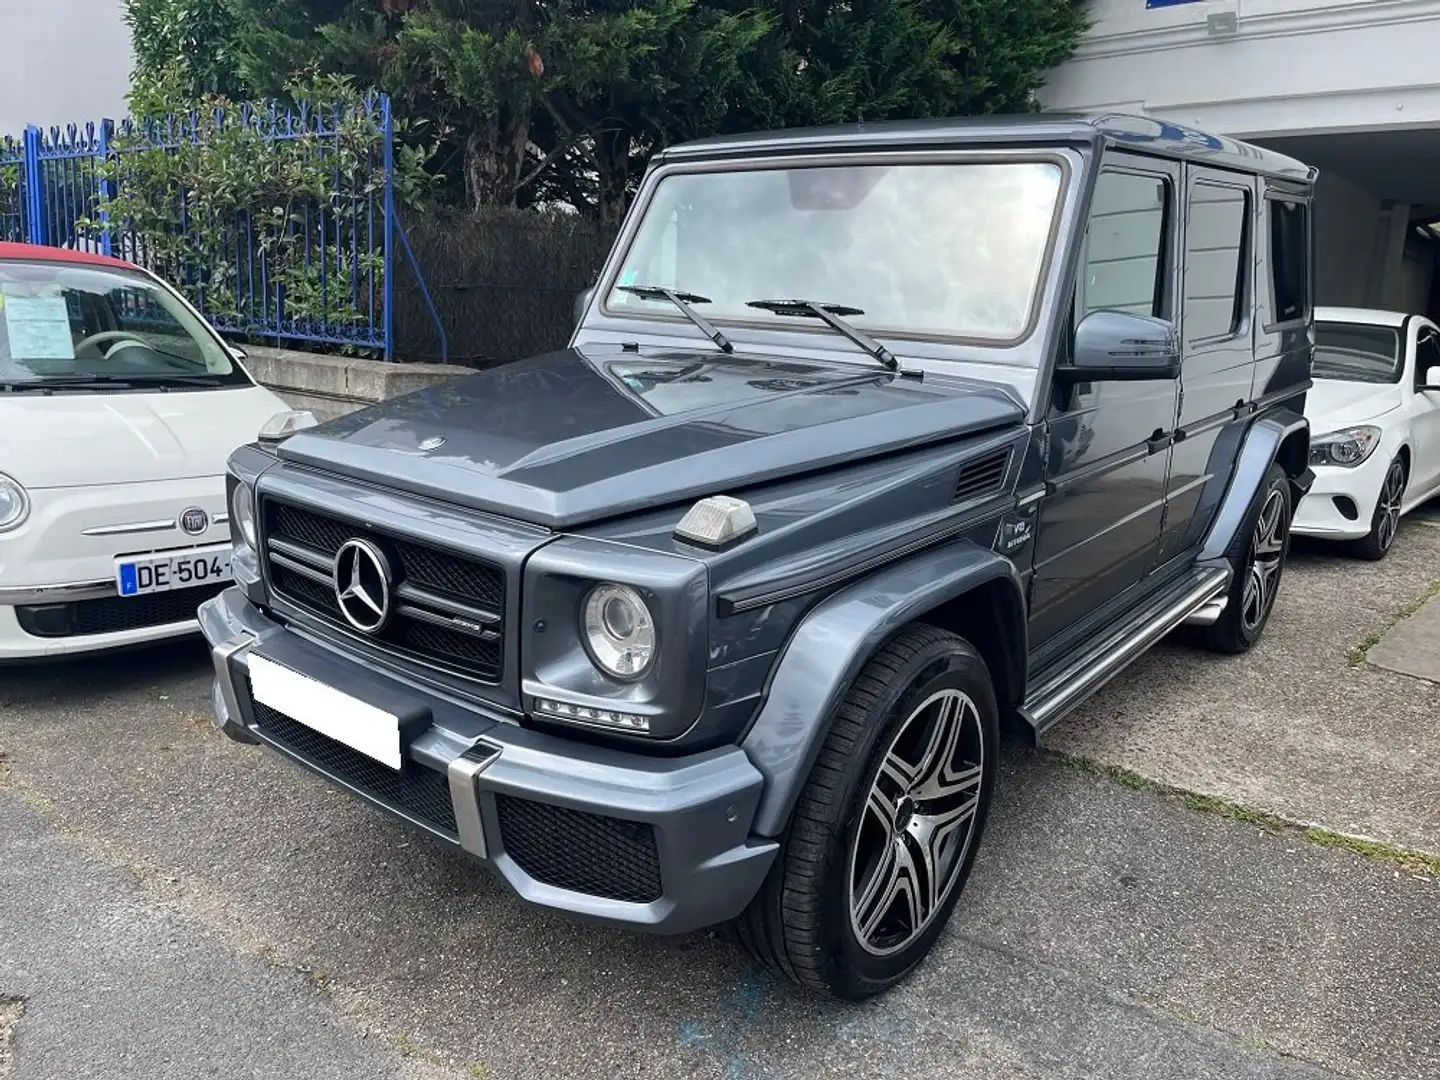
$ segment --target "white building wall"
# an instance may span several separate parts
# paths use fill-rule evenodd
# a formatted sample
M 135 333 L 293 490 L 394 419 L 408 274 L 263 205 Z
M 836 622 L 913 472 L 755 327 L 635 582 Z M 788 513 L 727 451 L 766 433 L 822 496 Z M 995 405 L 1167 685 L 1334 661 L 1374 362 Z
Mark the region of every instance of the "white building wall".
M 1143 0 L 1091 0 L 1095 25 L 1071 61 L 1054 71 L 1039 97 L 1047 108 L 1141 112 L 1241 138 L 1440 124 L 1440 91 L 1435 64 L 1440 48 L 1440 0 L 1218 0 L 1147 9 Z M 1205 26 L 1208 14 L 1235 13 L 1239 32 L 1229 37 L 1212 37 Z
M 133 62 L 128 28 L 122 20 L 122 0 L 0 0 L 0 40 L 4 46 L 4 59 L 0 63 L 0 135 L 20 135 L 27 124 L 46 126 L 124 118 Z

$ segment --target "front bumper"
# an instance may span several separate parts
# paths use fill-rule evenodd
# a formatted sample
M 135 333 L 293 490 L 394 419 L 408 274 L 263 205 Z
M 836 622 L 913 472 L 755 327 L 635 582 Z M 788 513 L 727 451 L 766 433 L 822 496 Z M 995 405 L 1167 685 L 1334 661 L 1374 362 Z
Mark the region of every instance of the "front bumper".
M 1364 538 L 1370 531 L 1374 512 L 1392 457 L 1382 445 L 1363 463 L 1353 468 L 1326 466 L 1314 467 L 1315 483 L 1296 509 L 1291 529 L 1294 534 L 1332 540 L 1351 540 Z
M 764 781 L 741 749 L 729 747 L 680 758 L 656 758 L 592 746 L 532 731 L 497 713 L 433 694 L 396 676 L 376 671 L 267 618 L 234 587 L 200 607 L 199 621 L 214 658 L 216 726 L 235 741 L 263 744 L 413 825 L 486 862 L 524 901 L 589 919 L 661 933 L 683 933 L 729 920 L 741 913 L 759 888 L 777 852 L 777 844 L 749 833 Z M 363 700 L 423 713 L 428 725 L 409 743 L 399 772 L 252 700 L 248 670 L 252 652 Z

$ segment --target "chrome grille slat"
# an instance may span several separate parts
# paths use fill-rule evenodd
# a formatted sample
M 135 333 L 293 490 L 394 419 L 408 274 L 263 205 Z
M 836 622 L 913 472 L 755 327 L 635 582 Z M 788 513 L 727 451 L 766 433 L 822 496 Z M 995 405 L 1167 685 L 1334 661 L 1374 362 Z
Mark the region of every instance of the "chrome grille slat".
M 280 598 L 352 636 L 357 633 L 342 616 L 333 588 L 333 560 L 340 548 L 351 538 L 365 539 L 383 549 L 394 573 L 393 594 L 397 602 L 389 622 L 372 640 L 399 656 L 451 673 L 491 684 L 501 681 L 504 642 L 504 573 L 498 566 L 476 558 L 433 547 L 416 540 L 262 495 L 260 509 L 262 540 L 271 587 Z

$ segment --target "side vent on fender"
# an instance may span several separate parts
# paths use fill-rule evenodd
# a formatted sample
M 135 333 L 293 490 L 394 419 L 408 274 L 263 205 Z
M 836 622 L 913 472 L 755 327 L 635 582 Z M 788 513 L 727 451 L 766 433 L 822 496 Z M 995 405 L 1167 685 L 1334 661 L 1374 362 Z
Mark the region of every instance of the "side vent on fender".
M 972 499 L 1000 491 L 1007 472 L 1011 453 L 1010 448 L 1004 448 L 962 465 L 958 473 L 952 501 L 958 502 Z

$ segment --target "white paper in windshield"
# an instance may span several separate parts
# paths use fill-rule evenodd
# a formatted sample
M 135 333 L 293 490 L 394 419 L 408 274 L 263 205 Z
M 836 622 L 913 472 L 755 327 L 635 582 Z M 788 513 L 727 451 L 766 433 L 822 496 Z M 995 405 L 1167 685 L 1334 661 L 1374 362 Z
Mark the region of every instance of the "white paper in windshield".
M 7 294 L 0 297 L 7 332 L 10 357 L 15 360 L 46 359 L 75 360 L 74 344 L 65 297 L 59 295 L 33 296 Z

